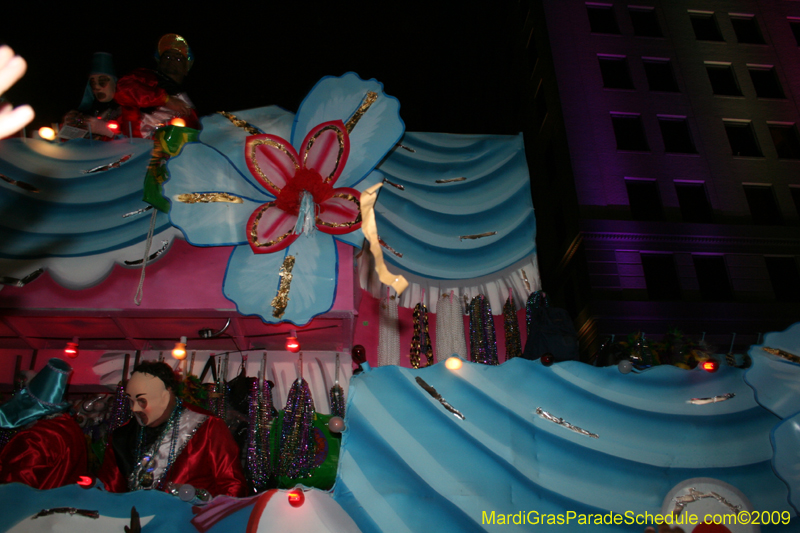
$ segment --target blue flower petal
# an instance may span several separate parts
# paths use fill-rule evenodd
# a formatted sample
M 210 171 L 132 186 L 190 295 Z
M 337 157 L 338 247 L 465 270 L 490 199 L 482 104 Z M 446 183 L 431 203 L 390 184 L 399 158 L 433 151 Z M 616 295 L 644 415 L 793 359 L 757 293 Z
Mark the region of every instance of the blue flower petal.
M 301 144 L 307 132 L 321 123 L 334 120 L 341 120 L 346 123 L 360 106 L 368 91 L 378 93 L 378 98 L 360 119 L 350 135 L 351 150 L 347 164 L 337 182 L 335 187 L 352 187 L 364 178 L 385 156 L 395 145 L 403 135 L 404 125 L 399 115 L 399 100 L 384 93 L 382 84 L 374 79 L 365 81 L 352 72 L 339 77 L 327 77 L 320 80 L 303 101 L 296 116 L 292 134 L 292 143 L 299 153 Z
M 249 176 L 244 157 L 244 139 L 251 134 L 242 128 L 236 126 L 227 118 L 219 114 L 213 114 L 202 119 L 203 129 L 201 133 L 201 141 L 215 148 L 231 160 L 234 165 L 243 173 Z M 269 106 L 247 110 L 232 112 L 235 117 L 245 121 L 259 128 L 265 133 L 277 135 L 286 139 L 290 138 L 294 118 L 294 114 L 277 106 Z
M 254 254 L 249 246 L 237 246 L 232 254 L 228 265 L 223 289 L 225 296 L 236 303 L 238 311 L 245 315 L 258 315 L 267 323 L 289 322 L 299 326 L 310 322 L 315 316 L 325 313 L 332 307 L 336 291 L 338 260 L 336 247 L 332 237 L 316 231 L 311 237 L 303 235 L 284 251 L 271 254 Z M 271 303 L 280 288 L 281 279 L 279 272 L 287 255 L 296 257 L 292 274 L 293 278 L 288 295 L 289 303 L 282 318 L 274 317 Z
M 238 172 L 227 158 L 212 148 L 201 143 L 193 143 L 185 146 L 180 156 L 171 159 L 168 165 L 171 178 L 164 184 L 165 195 L 171 202 L 170 219 L 173 225 L 182 230 L 188 242 L 200 246 L 243 244 L 247 242 L 245 231 L 247 220 L 257 207 L 271 200 L 272 196 L 258 189 L 248 181 Z M 214 202 L 210 203 L 185 203 L 177 200 L 178 196 L 184 194 L 208 192 L 226 192 L 243 199 L 243 203 Z

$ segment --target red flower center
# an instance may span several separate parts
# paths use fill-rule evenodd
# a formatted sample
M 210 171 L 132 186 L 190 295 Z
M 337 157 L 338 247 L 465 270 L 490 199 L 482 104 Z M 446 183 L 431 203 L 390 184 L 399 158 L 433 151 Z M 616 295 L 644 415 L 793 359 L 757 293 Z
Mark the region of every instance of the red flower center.
M 324 181 L 320 174 L 316 171 L 312 169 L 300 168 L 296 172 L 293 178 L 291 178 L 281 191 L 276 200 L 276 206 L 283 211 L 294 215 L 298 215 L 303 191 L 308 191 L 312 196 L 315 204 L 319 205 L 326 200 L 332 197 L 333 185 Z

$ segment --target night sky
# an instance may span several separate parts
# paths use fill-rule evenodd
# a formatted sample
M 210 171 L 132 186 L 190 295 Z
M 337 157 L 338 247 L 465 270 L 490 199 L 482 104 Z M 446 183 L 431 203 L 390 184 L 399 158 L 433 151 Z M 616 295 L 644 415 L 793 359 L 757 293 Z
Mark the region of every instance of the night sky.
M 28 61 L 28 74 L 5 95 L 13 104 L 31 103 L 37 115 L 33 127 L 54 123 L 80 102 L 93 51 L 112 52 L 119 77 L 137 67 L 154 67 L 153 51 L 160 35 L 172 32 L 184 35 L 195 53 L 195 63 L 187 79 L 186 89 L 202 116 L 219 110 L 234 111 L 275 104 L 294 112 L 310 88 L 323 76 L 355 71 L 363 78 L 376 78 L 384 84 L 385 92 L 400 99 L 402 116 L 408 131 L 503 134 L 521 132 L 519 29 L 527 13 L 518 1 L 506 0 L 487 2 L 274 2 L 267 0 L 240 7 L 199 10 L 184 3 L 182 8 L 157 7 L 158 3 L 126 3 L 127 8 L 114 7 L 110 11 L 51 2 L 15 1 L 13 7 L 3 7 L 0 38 Z

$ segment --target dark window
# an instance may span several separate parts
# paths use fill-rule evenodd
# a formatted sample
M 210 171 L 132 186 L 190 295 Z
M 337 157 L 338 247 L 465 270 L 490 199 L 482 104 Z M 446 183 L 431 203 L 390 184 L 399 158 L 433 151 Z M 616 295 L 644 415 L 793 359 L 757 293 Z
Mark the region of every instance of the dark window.
M 632 218 L 635 220 L 648 221 L 653 221 L 664 220 L 664 216 L 661 199 L 658 190 L 657 181 L 649 180 L 625 179 L 628 195 Z
M 744 190 L 754 225 L 783 225 L 783 219 L 775 198 L 773 190 L 771 186 L 752 185 L 744 185 Z
M 594 33 L 619 34 L 620 30 L 612 6 L 608 5 L 602 5 L 586 4 L 591 30 Z
M 790 187 L 791 194 L 795 205 L 795 207 L 798 213 L 799 216 L 800 214 L 800 187 Z
M 725 121 L 725 127 L 726 131 L 732 151 L 733 156 L 740 156 L 761 157 L 763 156 L 757 141 L 750 121 L 741 122 Z
M 795 125 L 784 125 L 770 124 L 769 129 L 779 158 L 788 159 L 800 159 L 800 140 Z
M 690 13 L 690 17 L 693 29 L 697 40 L 716 41 L 723 41 L 723 39 L 716 19 L 713 13 Z
M 766 264 L 776 300 L 780 302 L 800 302 L 800 275 L 798 271 L 796 259 L 793 257 L 765 257 Z
M 666 153 L 695 153 L 697 152 L 691 137 L 686 119 L 684 118 L 662 117 L 658 117 Z
M 640 255 L 648 293 L 649 300 L 679 300 L 681 296 L 679 279 L 672 254 L 651 254 L 641 253 Z
M 762 34 L 754 17 L 737 17 L 739 16 L 730 18 L 738 43 L 755 44 L 765 44 Z
M 705 185 L 702 183 L 680 182 L 676 182 L 675 185 L 683 221 L 695 223 L 713 223 L 713 213 L 706 194 Z
M 789 24 L 795 38 L 797 45 L 800 46 L 800 19 L 789 18 Z
M 629 71 L 627 60 L 625 57 L 613 56 L 598 56 L 603 82 L 604 88 L 627 89 L 634 89 L 633 83 Z
M 717 95 L 738 96 L 743 95 L 737 81 L 733 70 L 730 64 L 706 64 L 706 68 L 713 94 Z
M 678 86 L 674 74 L 670 61 L 666 60 L 644 59 L 643 63 L 650 91 L 679 92 Z
M 643 151 L 649 151 L 649 146 L 646 139 L 640 115 L 626 114 L 612 114 L 611 117 L 618 150 Z
M 724 257 L 720 255 L 693 255 L 693 259 L 700 291 L 704 300 L 717 301 L 724 301 L 732 299 L 733 295 L 725 263 Z
M 654 9 L 645 9 L 629 7 L 629 12 L 635 36 L 646 37 L 662 37 L 663 35 Z
M 774 67 L 748 67 L 749 72 L 758 98 L 786 98 L 779 81 Z

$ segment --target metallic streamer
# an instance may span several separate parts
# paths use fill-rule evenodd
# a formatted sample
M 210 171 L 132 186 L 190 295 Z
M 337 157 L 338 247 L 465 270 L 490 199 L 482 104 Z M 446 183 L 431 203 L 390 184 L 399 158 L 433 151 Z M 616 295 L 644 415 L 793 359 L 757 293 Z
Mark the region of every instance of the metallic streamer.
M 556 417 L 546 411 L 543 410 L 539 407 L 537 407 L 535 413 L 543 418 L 572 431 L 592 438 L 599 438 L 599 435 L 590 432 L 579 427 L 573 425 L 565 421 L 561 418 Z
M 435 399 L 439 401 L 446 409 L 452 413 L 458 418 L 465 421 L 465 416 L 451 405 L 440 395 L 436 389 L 431 386 L 421 378 L 417 376 L 415 379 L 418 384 L 425 390 Z
M 408 151 L 412 153 L 416 153 L 416 150 L 412 148 L 398 143 L 397 146 Z
M 506 351 L 506 361 L 512 358 L 522 356 L 521 339 L 516 307 L 512 297 L 509 297 L 506 301 L 503 308 Z
M 309 477 L 314 466 L 316 451 L 316 444 L 313 435 L 314 404 L 308 384 L 304 379 L 300 378 L 295 381 L 290 389 L 285 409 L 280 439 L 280 454 L 277 474 L 293 478 Z
M 435 183 L 437 183 L 441 184 L 455 182 L 466 181 L 466 177 L 454 177 L 456 178 L 439 179 L 435 180 Z
M 349 119 L 345 125 L 345 130 L 350 134 L 360 119 L 377 99 L 378 96 L 376 92 L 368 91 L 363 100 L 360 106 L 356 111 Z
M 21 279 L 14 278 L 5 276 L 0 276 L 0 285 L 6 285 L 18 287 L 22 287 L 39 277 L 39 276 L 45 271 L 41 268 L 35 270 Z
M 0 179 L 12 185 L 14 185 L 26 191 L 34 193 L 39 193 L 40 191 L 38 188 L 26 182 L 10 178 L 7 176 L 0 174 Z
M 686 402 L 697 405 L 703 405 L 711 403 L 715 403 L 728 400 L 735 397 L 735 393 L 726 393 L 726 394 L 705 398 L 693 398 Z
M 384 177 L 383 183 L 389 184 L 390 185 L 400 190 L 405 190 L 405 189 L 404 185 L 395 183 L 385 178 Z
M 84 170 L 83 173 L 85 174 L 102 172 L 114 169 L 115 168 L 119 168 L 122 164 L 126 162 L 132 158 L 133 154 L 127 154 L 118 160 L 106 165 L 99 166 L 88 170 Z
M 498 233 L 495 231 L 489 231 L 491 232 L 486 232 L 478 234 L 467 235 L 463 235 L 459 237 L 460 240 L 469 239 L 473 239 L 471 240 L 482 238 L 484 237 L 496 235 Z
M 345 414 L 345 405 L 344 392 L 342 388 L 339 384 L 339 374 L 340 362 L 339 355 L 337 352 L 335 360 L 335 381 L 330 390 L 330 410 L 332 415 L 344 418 Z
M 151 209 L 153 209 L 153 205 L 147 205 L 149 206 L 127 213 L 122 215 L 122 218 L 125 218 L 136 215 L 141 214 Z
M 225 192 L 218 192 L 214 193 L 190 193 L 180 194 L 175 197 L 177 201 L 188 204 L 199 203 L 213 203 L 217 202 L 228 203 L 242 204 L 243 202 L 242 198 Z
M 162 246 L 157 250 L 153 253 L 148 256 L 147 259 L 148 262 L 154 260 L 166 251 L 169 245 L 169 240 L 162 240 Z M 124 261 L 124 264 L 130 266 L 136 265 L 140 265 L 144 262 L 144 258 L 140 259 L 134 260 L 128 260 Z
M 672 501 L 677 503 L 672 513 L 679 516 L 687 504 L 706 498 L 712 498 L 717 500 L 735 514 L 737 514 L 742 510 L 742 506 L 733 504 L 720 495 L 714 492 L 702 493 L 693 488 L 689 488 L 689 494 L 675 497 Z
M 272 300 L 271 305 L 274 309 L 273 313 L 273 317 L 277 318 L 281 318 L 285 312 L 289 302 L 288 296 L 292 279 L 292 270 L 295 263 L 295 257 L 287 254 L 279 272 L 279 276 L 281 277 L 281 281 L 277 295 Z
M 495 331 L 491 308 L 485 296 L 481 294 L 473 298 L 468 307 L 469 314 L 470 336 L 470 357 L 473 362 L 490 365 L 497 365 L 498 361 Z
M 387 250 L 393 254 L 398 257 L 403 257 L 402 253 L 395 250 L 379 237 L 378 241 L 382 247 L 386 248 Z

